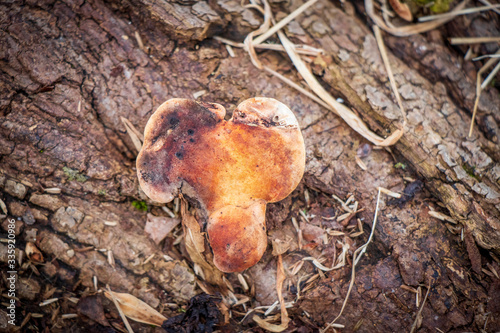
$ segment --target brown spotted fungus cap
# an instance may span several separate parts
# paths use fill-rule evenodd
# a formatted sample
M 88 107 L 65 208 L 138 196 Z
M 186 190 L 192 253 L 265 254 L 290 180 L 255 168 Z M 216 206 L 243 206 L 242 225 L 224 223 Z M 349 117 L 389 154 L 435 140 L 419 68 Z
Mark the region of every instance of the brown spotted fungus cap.
M 229 121 L 224 120 L 225 110 L 220 104 L 196 102 L 186 99 L 172 99 L 162 104 L 150 118 L 145 129 L 143 146 L 137 158 L 137 168 L 140 185 L 148 197 L 157 202 L 169 202 L 180 193 L 198 202 L 207 220 L 207 233 L 214 257 L 214 264 L 223 272 L 241 271 L 252 266 L 260 260 L 267 247 L 265 216 L 266 203 L 281 201 L 294 190 L 303 176 L 305 164 L 305 150 L 303 138 L 296 118 L 289 108 L 275 99 L 258 97 L 246 100 L 237 107 Z

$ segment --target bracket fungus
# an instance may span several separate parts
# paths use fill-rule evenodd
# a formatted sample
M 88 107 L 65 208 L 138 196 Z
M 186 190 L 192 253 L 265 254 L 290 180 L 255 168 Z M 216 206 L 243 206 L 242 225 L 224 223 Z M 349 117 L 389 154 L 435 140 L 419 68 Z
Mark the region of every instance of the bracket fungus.
M 171 99 L 161 105 L 150 118 L 145 129 L 143 146 L 137 158 L 137 169 L 140 185 L 148 197 L 157 202 L 168 202 L 181 193 L 196 202 L 206 223 L 206 228 L 215 266 L 224 272 L 242 271 L 258 262 L 266 250 L 267 240 L 265 218 L 266 204 L 282 200 L 294 190 L 303 176 L 305 165 L 305 150 L 303 138 L 296 118 L 289 108 L 275 99 L 258 97 L 246 100 L 236 108 L 231 119 L 225 120 L 225 108 L 219 104 L 198 102 L 186 99 Z

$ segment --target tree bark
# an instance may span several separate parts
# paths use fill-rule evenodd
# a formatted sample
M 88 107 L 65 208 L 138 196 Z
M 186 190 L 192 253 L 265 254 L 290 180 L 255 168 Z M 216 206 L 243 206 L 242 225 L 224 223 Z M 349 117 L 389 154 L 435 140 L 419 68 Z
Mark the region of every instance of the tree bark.
M 81 294 L 82 287 L 93 288 L 95 275 L 100 286 L 108 284 L 114 290 L 131 293 L 155 307 L 168 303 L 183 305 L 198 292 L 195 275 L 182 246 L 173 245 L 177 234 L 157 246 L 143 231 L 147 215 L 134 202 L 147 202 L 149 214 L 166 217 L 164 210 L 148 201 L 140 190 L 135 172 L 136 150 L 120 118 L 125 117 L 141 132 L 151 114 L 164 101 L 173 97 L 192 98 L 195 92 L 205 91 L 200 100 L 223 104 L 230 113 L 240 101 L 253 96 L 273 97 L 290 106 L 298 117 L 306 143 L 307 156 L 305 180 L 291 198 L 269 207 L 268 222 L 271 236 L 295 235 L 289 219 L 303 209 L 316 216 L 308 223 L 320 227 L 339 228 L 338 224 L 319 216 L 338 216 L 344 213 L 332 194 L 344 199 L 353 194 L 360 207 L 366 209 L 356 215 L 368 230 L 372 225 L 377 186 L 403 192 L 410 177 L 421 181 L 425 188 L 396 203 L 384 199 L 374 240 L 360 264 L 351 298 L 340 322 L 350 331 L 360 324 L 358 331 L 403 331 L 412 325 L 416 312 L 415 295 L 400 286 L 432 285 L 428 301 L 423 311 L 422 331 L 463 329 L 472 330 L 500 326 L 500 284 L 480 269 L 500 271 L 496 259 L 500 254 L 500 157 L 498 124 L 500 120 L 500 99 L 497 89 L 486 89 L 479 104 L 478 125 L 471 139 L 466 138 L 475 96 L 475 78 L 457 53 L 430 36 L 419 35 L 407 38 L 383 37 L 391 51 L 390 60 L 409 121 L 404 136 L 390 151 L 374 149 L 335 115 L 252 65 L 244 50 L 235 50 L 236 57 L 230 57 L 225 47 L 210 37 L 220 35 L 240 41 L 262 23 L 258 12 L 241 7 L 238 1 L 64 1 L 29 1 L 0 4 L 0 184 L 9 219 L 19 217 L 18 248 L 23 249 L 27 241 L 34 241 L 49 262 L 30 278 L 34 286 L 53 283 Z M 371 129 L 384 137 L 402 122 L 374 38 L 366 22 L 357 17 L 356 8 L 362 13 L 362 5 L 346 2 L 340 9 L 335 2 L 320 1 L 287 27 L 286 32 L 293 41 L 325 49 L 322 61 L 312 62 L 311 69 L 334 96 L 340 97 L 364 119 Z M 350 267 L 328 273 L 304 293 L 291 311 L 291 327 L 323 327 L 338 314 L 349 283 Z M 252 305 L 270 305 L 277 299 L 272 288 L 275 260 L 268 252 L 260 264 L 245 273 L 256 288 Z M 359 238 L 330 237 L 328 244 L 315 245 L 300 251 L 295 244 L 289 252 L 297 255 L 284 260 L 287 269 L 299 258 L 323 254 L 331 266 L 337 240 L 358 247 L 368 235 Z M 259 54 L 260 60 L 298 82 L 298 77 L 286 55 L 268 51 Z M 272 9 L 278 19 L 302 5 L 300 1 L 275 2 Z M 33 308 L 43 299 L 43 292 L 21 294 L 21 300 Z M 439 221 L 429 215 L 431 209 L 453 216 L 459 227 Z M 297 278 L 290 276 L 291 286 L 287 291 L 288 301 L 295 298 Z M 355 159 L 359 147 L 367 151 L 360 156 L 369 169 L 359 169 Z M 32 320 L 35 326 L 49 325 L 50 319 Z M 306 262 L 303 269 L 316 274 L 316 268 Z M 5 263 L 6 247 L 0 243 L 0 256 Z M 28 276 L 31 268 L 23 266 L 19 274 Z M 484 250 L 478 258 L 474 239 Z M 461 230 L 474 236 L 461 241 Z M 61 193 L 46 192 L 46 188 L 59 188 Z M 309 203 L 304 197 L 305 188 L 310 195 Z M 236 275 L 227 276 L 236 285 Z M 354 217 L 349 225 L 358 225 Z

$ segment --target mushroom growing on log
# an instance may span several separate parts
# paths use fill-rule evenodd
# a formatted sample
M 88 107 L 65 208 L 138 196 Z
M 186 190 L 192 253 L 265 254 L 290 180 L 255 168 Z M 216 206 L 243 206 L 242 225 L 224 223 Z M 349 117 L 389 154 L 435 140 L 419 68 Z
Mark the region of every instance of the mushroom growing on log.
M 140 185 L 148 197 L 157 202 L 169 202 L 180 193 L 198 203 L 202 217 L 206 219 L 208 237 L 213 253 L 215 266 L 224 272 L 242 271 L 258 262 L 266 250 L 267 242 L 265 219 L 266 203 L 283 200 L 295 189 L 303 176 L 305 165 L 305 146 L 297 120 L 289 108 L 275 99 L 258 97 L 245 100 L 234 110 L 232 119 L 225 121 L 225 107 L 215 103 L 205 103 L 184 99 L 172 99 L 162 104 L 150 118 L 145 129 L 143 146 L 137 158 L 137 169 Z

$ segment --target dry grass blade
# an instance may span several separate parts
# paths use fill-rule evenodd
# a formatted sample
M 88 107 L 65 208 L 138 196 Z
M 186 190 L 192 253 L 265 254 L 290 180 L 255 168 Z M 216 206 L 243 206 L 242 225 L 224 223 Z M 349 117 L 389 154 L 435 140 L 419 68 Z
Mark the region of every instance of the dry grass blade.
M 144 137 L 143 134 L 138 131 L 129 120 L 123 117 L 121 117 L 122 122 L 124 125 L 134 145 L 138 152 L 141 150 L 142 146 L 142 142 L 144 141 Z
M 481 90 L 484 90 L 490 83 L 496 75 L 500 69 L 500 64 L 499 62 L 486 78 L 481 85 Z
M 242 274 L 238 273 L 237 276 L 238 279 L 244 291 L 246 292 L 250 289 L 247 282 L 245 278 Z
M 452 38 L 448 38 L 451 45 L 461 45 L 465 44 L 469 45 L 472 44 L 487 43 L 496 42 L 500 42 L 500 37 L 456 37 Z
M 319 0 L 310 0 L 302 5 L 289 15 L 273 26 L 260 36 L 253 40 L 253 44 L 257 45 L 262 43 L 289 23 L 298 16 L 304 11 Z M 266 5 L 268 1 L 264 1 L 264 5 Z
M 144 51 L 145 51 L 145 49 L 144 44 L 140 35 L 138 32 L 139 31 L 135 31 L 134 35 L 138 44 L 139 48 Z
M 356 155 L 355 158 L 356 164 L 364 171 L 366 171 L 368 169 L 366 165 L 359 157 L 359 156 Z
M 479 56 L 472 59 L 474 61 L 483 60 L 481 59 L 490 58 L 500 58 L 500 55 L 498 54 L 488 54 L 480 56 Z
M 333 327 L 334 323 L 339 319 L 342 314 L 344 310 L 348 300 L 354 284 L 355 278 L 355 269 L 357 264 L 365 252 L 367 247 L 372 240 L 377 223 L 378 212 L 379 210 L 380 196 L 382 192 L 379 187 L 377 198 L 376 209 L 374 215 L 374 220 L 372 225 L 372 229 L 369 237 L 366 243 L 360 247 L 354 252 L 353 257 L 351 280 L 349 284 L 348 291 L 340 311 L 337 317 L 320 332 L 325 332 L 331 327 Z
M 411 328 L 411 329 L 410 333 L 412 333 L 416 331 L 418 329 L 419 323 L 422 319 L 422 311 L 428 296 L 430 291 L 431 285 L 429 285 L 427 289 L 427 291 L 421 306 L 418 312 L 414 322 Z
M 373 0 L 365 0 L 365 8 L 366 12 L 370 18 L 374 21 L 377 26 L 389 33 L 393 35 L 402 37 L 416 34 L 432 30 L 440 26 L 453 19 L 455 16 L 450 16 L 443 18 L 438 19 L 430 22 L 426 22 L 398 27 L 393 27 L 386 24 L 383 19 L 375 13 L 374 7 Z M 464 8 L 468 1 L 469 0 L 464 0 L 451 11 L 450 14 L 460 10 Z
M 283 284 L 286 277 L 285 274 L 282 260 L 282 256 L 281 253 L 278 257 L 277 278 L 276 285 L 278 297 L 280 303 L 281 311 L 281 326 L 285 329 L 288 327 L 289 319 L 285 304 L 285 302 L 282 293 Z
M 316 258 L 312 257 L 306 257 L 301 260 L 306 261 L 312 261 L 313 264 L 319 269 L 326 272 L 338 269 L 344 266 L 345 264 L 344 262 L 340 262 L 340 263 L 330 268 L 327 267 L 321 264 Z
M 426 16 L 419 17 L 418 20 L 420 22 L 426 22 L 449 17 L 453 18 L 460 15 L 464 15 L 483 11 L 495 9 L 500 8 L 500 4 L 494 4 L 496 5 L 491 5 L 479 7 L 469 8 L 461 10 L 454 11 L 449 13 L 438 14 Z
M 171 218 L 175 218 L 177 216 L 166 206 L 162 206 L 162 208 L 161 206 L 162 210 L 166 212 Z
M 288 328 L 288 325 L 290 320 L 286 308 L 288 304 L 285 302 L 282 294 L 283 284 L 286 278 L 281 254 L 279 254 L 277 260 L 277 268 L 276 287 L 278 298 L 280 305 L 281 320 L 281 324 L 279 325 L 272 324 L 265 320 L 255 315 L 252 318 L 259 326 L 269 331 L 274 332 L 281 332 Z M 277 304 L 277 301 L 266 311 L 265 315 L 269 314 L 274 308 Z
M 309 70 L 298 54 L 294 50 L 293 45 L 284 34 L 283 32 L 278 31 L 279 38 L 296 68 L 312 90 L 324 101 L 331 107 L 335 109 L 340 117 L 353 129 L 368 140 L 378 146 L 389 146 L 395 144 L 400 139 L 403 134 L 403 130 L 396 130 L 392 135 L 385 139 L 380 137 L 368 129 L 368 128 L 361 119 L 348 108 L 334 99 L 323 87 Z
M 41 307 L 49 305 L 58 301 L 60 299 L 58 298 L 53 298 L 45 300 L 43 302 L 39 303 L 40 308 Z
M 322 53 L 324 53 L 323 49 L 314 48 L 306 45 L 295 45 L 296 50 L 298 54 L 313 56 L 317 56 Z M 270 50 L 277 51 L 286 52 L 283 46 L 279 44 L 263 44 L 255 45 L 252 46 L 256 49 Z M 219 41 L 227 45 L 234 47 L 243 48 L 245 47 L 244 43 L 235 42 L 231 40 L 219 36 L 215 36 L 214 39 Z
M 483 3 L 483 4 L 488 6 L 492 6 L 492 4 L 487 0 L 479 0 L 479 2 Z M 500 10 L 496 9 L 497 8 L 492 8 L 492 10 L 498 14 L 500 14 Z
M 63 319 L 71 319 L 78 318 L 78 314 L 64 314 L 60 317 Z
M 126 327 L 128 332 L 130 333 L 134 333 L 134 332 L 131 327 L 119 304 L 116 298 L 110 288 L 108 284 L 106 287 L 107 287 L 110 297 L 118 311 Z M 108 295 L 105 296 L 108 297 Z
M 115 269 L 115 262 L 113 254 L 114 253 L 110 250 L 108 250 L 107 255 L 108 262 L 110 266 L 114 269 Z
M 277 72 L 266 66 L 263 67 L 264 71 L 265 70 L 269 73 L 275 76 L 291 87 L 297 90 L 317 103 L 322 106 L 338 115 L 337 111 L 329 106 L 328 104 L 324 102 L 319 98 L 315 95 L 284 76 Z
M 311 0 L 300 7 L 277 24 L 273 28 L 269 29 L 269 25 L 272 20 L 272 15 L 268 1 L 262 1 L 264 5 L 264 9 L 257 5 L 250 5 L 245 7 L 257 9 L 264 14 L 264 23 L 256 30 L 247 35 L 244 42 L 245 50 L 249 53 L 252 62 L 257 68 L 262 69 L 264 68 L 258 59 L 255 50 L 255 45 L 263 41 L 276 32 L 278 33 L 281 43 L 297 69 L 309 86 L 325 103 L 322 102 L 306 91 L 277 73 L 268 68 L 265 69 L 308 96 L 317 102 L 338 114 L 349 126 L 371 142 L 378 146 L 387 146 L 395 144 L 401 137 L 404 132 L 400 129 L 396 130 L 392 135 L 385 139 L 380 137 L 369 130 L 362 120 L 351 110 L 339 102 L 326 91 L 316 79 L 299 56 L 294 44 L 292 44 L 280 29 L 300 14 L 317 0 Z M 264 34 L 253 40 L 254 35 L 260 34 Z M 220 38 L 218 39 L 222 41 L 227 41 Z
M 407 121 L 404 107 L 399 93 L 396 84 L 387 53 L 379 27 L 375 25 L 373 28 L 381 56 L 383 60 L 390 82 L 392 89 L 397 101 L 401 111 L 403 118 L 403 132 Z
M 225 46 L 228 53 L 231 58 L 234 58 L 236 56 L 232 47 L 230 46 L 232 45 L 226 44 Z
M 164 316 L 147 304 L 134 296 L 126 293 L 117 293 L 110 290 L 109 286 L 107 286 L 108 291 L 105 291 L 105 296 L 109 299 L 115 301 L 118 309 L 122 313 L 127 317 L 135 321 L 151 325 L 157 326 L 161 326 L 166 319 Z
M 476 82 L 476 97 L 473 110 L 473 115 L 472 115 L 470 127 L 468 136 L 471 137 L 473 129 L 475 119 L 477 112 L 479 101 L 483 89 L 481 82 L 482 74 L 497 61 L 500 59 L 500 58 L 491 57 L 483 66 L 477 73 Z M 495 55 L 500 55 L 500 48 L 496 53 Z
M 285 328 L 280 325 L 272 324 L 263 319 L 256 315 L 255 315 L 251 318 L 262 328 L 263 328 L 268 331 L 272 332 L 276 332 L 278 333 L 283 331 L 287 328 Z
M 260 11 L 264 16 L 264 22 L 256 31 L 250 32 L 247 36 L 244 41 L 244 48 L 249 54 L 252 62 L 257 68 L 262 69 L 262 64 L 258 59 L 255 50 L 253 41 L 253 37 L 261 34 L 268 30 L 271 24 L 271 15 L 272 17 L 271 9 L 267 1 L 264 1 L 264 9 L 257 5 L 247 5 L 246 8 L 254 8 Z

